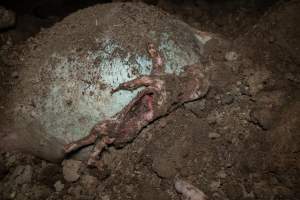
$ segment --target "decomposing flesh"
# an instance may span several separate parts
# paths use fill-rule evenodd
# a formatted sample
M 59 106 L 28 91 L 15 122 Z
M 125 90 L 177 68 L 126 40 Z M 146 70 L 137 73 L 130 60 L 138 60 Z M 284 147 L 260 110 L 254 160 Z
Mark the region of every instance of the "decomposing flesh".
M 103 150 L 108 145 L 123 146 L 134 139 L 140 132 L 140 131 L 150 123 L 159 118 L 166 115 L 183 104 L 187 102 L 195 100 L 205 96 L 209 88 L 209 80 L 202 65 L 200 64 L 195 64 L 184 67 L 182 72 L 178 75 L 165 73 L 164 64 L 163 60 L 160 54 L 156 49 L 153 44 L 148 44 L 148 52 L 152 60 L 152 64 L 153 66 L 150 75 L 144 75 L 130 81 L 121 84 L 116 88 L 111 91 L 112 94 L 120 90 L 127 90 L 132 91 L 142 87 L 144 87 L 136 96 L 133 100 L 111 119 L 105 120 L 100 122 L 95 125 L 87 136 L 64 146 L 64 150 L 66 154 L 74 151 L 82 147 L 96 143 L 92 152 L 88 160 L 88 165 L 97 165 L 98 157 Z

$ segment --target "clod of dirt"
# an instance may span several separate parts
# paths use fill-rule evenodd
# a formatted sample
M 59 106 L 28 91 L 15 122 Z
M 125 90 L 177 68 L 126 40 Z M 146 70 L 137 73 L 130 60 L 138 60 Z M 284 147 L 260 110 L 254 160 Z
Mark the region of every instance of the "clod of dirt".
M 249 91 L 251 95 L 255 95 L 262 90 L 263 90 L 267 82 L 271 75 L 270 71 L 266 70 L 258 70 L 260 71 L 256 71 L 251 75 L 250 75 L 248 79 Z
M 11 176 L 15 181 L 16 184 L 21 185 L 26 183 L 30 183 L 32 178 L 32 175 L 33 171 L 32 166 L 28 165 L 24 166 L 17 166 L 17 167 L 14 171 L 12 176 Z
M 65 160 L 62 162 L 63 170 L 63 175 L 65 180 L 69 182 L 74 182 L 78 180 L 80 176 L 79 170 L 82 162 L 80 161 L 73 160 L 69 159 L 70 160 Z
M 201 99 L 203 100 L 188 103 L 187 102 L 184 106 L 198 117 L 200 117 L 203 113 L 205 109 L 206 100 L 205 99 Z
M 221 100 L 222 102 L 222 104 L 228 105 L 233 103 L 234 101 L 234 96 L 230 94 L 227 94 L 223 96 Z
M 218 180 L 219 181 L 212 181 L 209 185 L 211 191 L 216 191 L 220 188 L 221 184 L 222 183 Z
M 61 181 L 57 181 L 54 185 L 55 190 L 57 191 L 55 192 L 60 192 L 64 189 L 64 185 Z
M 225 57 L 226 60 L 229 61 L 234 61 L 238 59 L 238 54 L 237 53 L 233 51 L 228 51 L 230 52 L 226 52 Z
M 250 117 L 251 121 L 258 125 L 263 129 L 265 130 L 269 130 L 272 127 L 274 118 L 274 114 L 271 109 L 265 108 L 259 108 L 252 110 L 250 113 Z
M 211 139 L 215 139 L 221 137 L 221 135 L 215 132 L 210 132 L 208 135 L 209 138 Z
M 39 181 L 40 182 L 51 187 L 55 184 L 56 181 L 60 179 L 62 172 L 61 166 L 59 165 L 53 164 L 49 164 L 45 166 L 44 166 L 41 170 L 37 177 L 37 178 Z
M 81 183 L 83 186 L 86 192 L 91 194 L 96 192 L 98 183 L 98 179 L 96 177 L 88 175 L 83 175 L 81 178 Z

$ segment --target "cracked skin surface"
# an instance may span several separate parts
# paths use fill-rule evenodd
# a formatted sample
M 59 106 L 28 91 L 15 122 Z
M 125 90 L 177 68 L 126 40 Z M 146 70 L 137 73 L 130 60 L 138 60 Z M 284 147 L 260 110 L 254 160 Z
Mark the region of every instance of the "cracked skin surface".
M 121 90 L 126 90 L 133 91 L 141 87 L 144 87 L 131 102 L 111 119 L 102 121 L 95 125 L 89 135 L 79 140 L 66 145 L 64 146 L 65 153 L 70 153 L 82 147 L 95 143 L 94 148 L 88 160 L 88 165 L 94 165 L 101 169 L 101 164 L 97 160 L 99 155 L 106 146 L 112 144 L 117 147 L 121 147 L 130 142 L 139 134 L 142 129 L 155 120 L 166 115 L 185 103 L 198 99 L 206 95 L 209 88 L 209 80 L 202 65 L 201 64 L 197 64 L 185 66 L 183 71 L 178 76 L 174 74 L 168 74 L 164 73 L 164 62 L 160 54 L 156 49 L 153 44 L 148 44 L 148 52 L 152 60 L 153 68 L 150 75 L 144 75 L 130 81 L 122 83 L 116 88 L 112 90 L 112 95 Z

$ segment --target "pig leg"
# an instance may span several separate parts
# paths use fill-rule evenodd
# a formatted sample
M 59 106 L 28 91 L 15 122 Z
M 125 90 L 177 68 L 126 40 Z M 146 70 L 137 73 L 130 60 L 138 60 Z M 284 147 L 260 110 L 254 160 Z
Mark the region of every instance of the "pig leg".
M 145 75 L 140 77 L 127 82 L 122 83 L 116 88 L 111 91 L 112 94 L 120 90 L 125 90 L 132 91 L 139 88 L 144 86 L 147 87 L 153 84 L 154 84 L 154 80 L 149 76 L 145 76 Z
M 74 151 L 84 146 L 86 146 L 95 143 L 96 140 L 100 134 L 102 134 L 101 135 L 106 133 L 107 125 L 108 121 L 105 121 L 97 125 L 91 130 L 90 134 L 83 138 L 74 142 L 68 144 L 64 146 L 64 151 L 65 153 L 69 153 Z
M 108 138 L 110 137 L 106 135 L 102 137 L 96 144 L 92 152 L 89 157 L 87 164 L 90 165 L 97 165 L 98 159 L 99 154 L 101 153 L 103 149 L 107 147 L 107 145 L 111 144 L 113 143 L 115 139 L 113 138 Z

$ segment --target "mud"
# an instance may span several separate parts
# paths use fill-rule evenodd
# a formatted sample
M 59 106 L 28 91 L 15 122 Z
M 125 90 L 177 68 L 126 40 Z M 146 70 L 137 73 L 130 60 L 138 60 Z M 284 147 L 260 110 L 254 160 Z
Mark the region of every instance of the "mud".
M 300 102 L 299 87 L 300 80 L 299 61 L 299 28 L 300 16 L 298 11 L 300 7 L 300 1 L 283 1 L 261 11 L 261 15 L 244 15 L 245 20 L 234 21 L 241 26 L 234 26 L 231 20 L 224 20 L 224 26 L 233 27 L 230 31 L 211 27 L 219 37 L 224 37 L 228 41 L 213 40 L 207 43 L 201 60 L 211 71 L 211 88 L 205 99 L 189 103 L 167 116 L 156 121 L 143 130 L 133 142 L 121 149 L 110 148 L 104 153 L 102 158 L 106 165 L 101 171 L 87 167 L 83 161 L 77 166 L 75 175 L 80 177 L 73 182 L 65 181 L 62 165 L 50 163 L 24 154 L 2 152 L 0 159 L 0 199 L 97 199 L 101 200 L 116 199 L 127 199 L 164 200 L 171 199 L 178 200 L 181 196 L 175 191 L 174 181 L 179 177 L 194 185 L 202 191 L 211 199 L 300 199 L 299 183 L 300 170 L 299 151 L 300 146 L 299 123 Z M 10 81 L 20 74 L 12 75 L 13 67 L 3 59 L 1 66 L 1 100 L 6 101 L 2 96 L 10 91 Z M 176 9 L 177 16 L 182 17 L 187 10 Z M 213 24 L 215 19 L 207 15 L 207 24 Z M 226 35 L 233 33 L 232 37 L 230 41 Z M 174 7 L 167 4 L 169 10 Z M 10 76 L 5 75 L 10 70 Z M 197 21 L 196 14 L 193 20 Z M 2 112 L 6 108 L 2 106 Z

